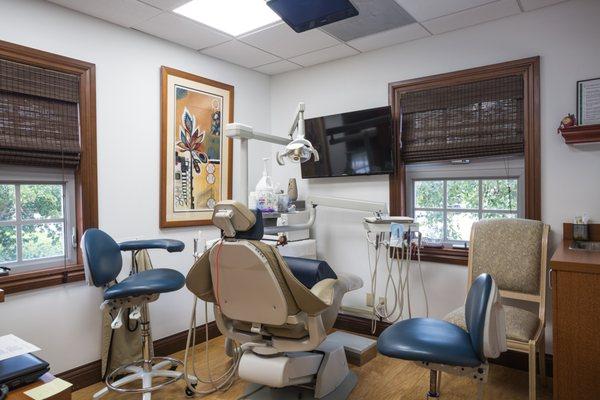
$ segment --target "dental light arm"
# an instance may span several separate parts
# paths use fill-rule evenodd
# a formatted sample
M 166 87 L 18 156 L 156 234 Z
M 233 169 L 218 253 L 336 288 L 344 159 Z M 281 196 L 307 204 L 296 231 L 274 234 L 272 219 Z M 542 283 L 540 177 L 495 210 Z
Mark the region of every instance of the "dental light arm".
M 256 132 L 254 132 L 253 128 L 250 126 L 238 123 L 231 123 L 226 125 L 225 132 L 226 136 L 233 139 L 257 140 L 259 141 L 283 145 L 288 145 L 291 141 L 291 139 L 283 137 L 272 135 Z
M 243 204 L 247 204 L 248 198 L 248 140 L 254 140 L 286 146 L 285 151 L 278 153 L 276 157 L 279 164 L 284 166 L 284 158 L 288 157 L 294 162 L 298 162 L 302 163 L 307 161 L 313 156 L 315 161 L 319 161 L 319 156 L 317 152 L 309 141 L 305 139 L 305 125 L 304 116 L 305 104 L 301 102 L 298 106 L 295 117 L 289 132 L 289 138 L 277 136 L 256 132 L 250 126 L 238 123 L 231 123 L 226 125 L 224 130 L 225 134 L 228 138 L 240 140 L 241 145 L 240 160 L 240 164 L 243 170 L 239 177 L 240 181 L 239 184 L 240 190 L 239 194 L 240 200 Z M 298 132 L 294 140 L 294 132 Z
M 308 208 L 309 206 L 309 219 L 306 223 L 293 225 L 266 227 L 264 228 L 265 234 L 273 235 L 283 231 L 295 231 L 309 229 L 313 226 L 316 218 L 316 207 L 318 206 L 329 207 L 374 213 L 375 215 L 387 214 L 387 204 L 383 202 L 373 202 L 334 197 L 316 196 L 309 196 L 306 202 Z

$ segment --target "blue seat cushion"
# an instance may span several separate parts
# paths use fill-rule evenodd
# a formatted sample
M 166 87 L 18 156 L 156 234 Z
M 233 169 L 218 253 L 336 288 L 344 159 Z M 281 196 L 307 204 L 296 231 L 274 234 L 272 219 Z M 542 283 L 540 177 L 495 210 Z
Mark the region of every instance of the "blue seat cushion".
M 455 325 L 444 321 L 426 318 L 413 318 L 396 323 L 388 328 L 380 335 L 377 345 L 378 351 L 385 356 L 406 360 L 436 363 L 454 366 L 475 367 L 483 364 L 472 347 L 470 337 L 466 331 Z
M 289 257 L 285 256 L 283 257 L 294 276 L 305 286 L 310 289 L 317 283 L 322 280 L 330 278 L 331 279 L 337 279 L 337 276 L 328 263 L 324 261 L 295 257 Z
M 105 290 L 104 295 L 105 300 L 155 294 L 156 293 L 164 293 L 178 290 L 184 286 L 185 282 L 184 276 L 178 271 L 170 269 L 159 268 L 140 272 L 129 277 Z

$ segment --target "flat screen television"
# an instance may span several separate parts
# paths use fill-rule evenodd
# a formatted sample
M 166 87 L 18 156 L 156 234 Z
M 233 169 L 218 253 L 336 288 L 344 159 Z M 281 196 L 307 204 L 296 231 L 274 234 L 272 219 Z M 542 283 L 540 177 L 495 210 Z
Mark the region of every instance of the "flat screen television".
M 306 137 L 318 152 L 321 160 L 316 163 L 313 159 L 301 164 L 302 178 L 334 177 L 364 175 L 388 174 L 393 172 L 393 141 L 391 108 L 387 106 L 377 108 L 308 119 L 305 122 Z

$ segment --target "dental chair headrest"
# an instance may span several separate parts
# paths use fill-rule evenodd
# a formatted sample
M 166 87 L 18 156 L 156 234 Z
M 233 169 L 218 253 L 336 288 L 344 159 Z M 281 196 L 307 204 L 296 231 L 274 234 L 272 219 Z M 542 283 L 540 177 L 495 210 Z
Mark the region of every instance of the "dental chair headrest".
M 250 210 L 254 213 L 256 220 L 255 224 L 249 230 L 245 231 L 238 231 L 235 236 L 235 239 L 249 240 L 253 240 L 258 241 L 262 240 L 264 235 L 264 225 L 262 216 L 262 212 L 259 210 Z
M 218 203 L 214 208 L 212 220 L 214 225 L 221 229 L 226 237 L 232 238 L 236 236 L 236 232 L 245 232 L 250 230 L 256 223 L 256 216 L 250 209 L 241 203 L 231 200 L 226 200 Z

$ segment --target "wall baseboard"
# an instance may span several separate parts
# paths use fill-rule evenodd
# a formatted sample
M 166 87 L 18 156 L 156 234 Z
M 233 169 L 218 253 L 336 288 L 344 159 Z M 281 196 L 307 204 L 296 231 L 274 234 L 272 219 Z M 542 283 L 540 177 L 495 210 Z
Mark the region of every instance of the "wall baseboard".
M 334 328 L 364 335 L 375 336 L 379 336 L 383 330 L 392 325 L 386 322 L 378 322 L 375 335 L 371 334 L 371 320 L 367 318 L 354 316 L 346 314 L 339 314 L 335 324 Z M 528 371 L 528 354 L 509 350 L 498 358 L 490 361 L 491 363 L 523 371 Z M 552 378 L 553 368 L 553 356 L 550 354 L 546 354 L 546 375 Z
M 97 360 L 58 374 L 56 376 L 73 384 L 73 390 L 78 390 L 96 383 L 102 381 L 101 370 L 101 360 Z M 188 330 L 153 341 L 155 356 L 166 356 L 185 349 Z M 208 338 L 209 340 L 221 335 L 214 320 L 208 324 Z M 205 328 L 204 324 L 196 328 L 196 332 L 197 344 L 206 341 Z

